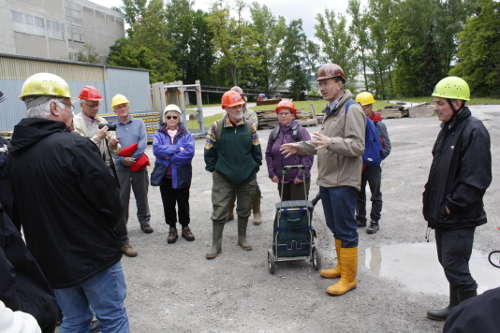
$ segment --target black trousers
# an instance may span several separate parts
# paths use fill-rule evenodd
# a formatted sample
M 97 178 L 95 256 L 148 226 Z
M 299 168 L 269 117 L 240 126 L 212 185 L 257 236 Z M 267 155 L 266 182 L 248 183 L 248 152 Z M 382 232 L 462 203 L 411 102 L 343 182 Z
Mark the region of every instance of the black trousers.
M 308 196 L 310 187 L 310 178 L 305 178 L 305 190 L 304 187 L 304 183 L 296 184 L 292 182 L 286 183 L 284 184 L 280 182 L 277 185 L 279 195 L 281 195 L 281 191 L 283 190 L 283 195 L 281 199 L 282 201 L 297 200 L 308 200 Z
M 190 222 L 189 203 L 189 193 L 190 189 L 189 187 L 178 189 L 172 188 L 172 179 L 165 177 L 163 182 L 160 186 L 160 191 L 163 205 L 165 220 L 166 224 L 172 227 L 176 226 L 177 220 L 184 227 L 188 226 Z M 177 217 L 176 208 L 175 210 L 176 203 L 178 210 L 178 220 Z
M 365 190 L 367 182 L 371 192 L 371 200 L 372 202 L 370 218 L 374 221 L 379 221 L 381 216 L 382 205 L 381 180 L 381 168 L 379 164 L 375 166 L 367 166 L 362 175 L 362 180 L 361 187 L 358 198 L 357 211 L 357 219 L 361 220 L 366 221 L 366 192 Z
M 435 234 L 438 258 L 439 261 L 444 270 L 447 279 L 451 287 L 464 291 L 472 291 L 477 289 L 477 284 L 470 274 L 469 266 L 469 262 L 472 251 L 475 227 L 448 231 L 436 229 Z

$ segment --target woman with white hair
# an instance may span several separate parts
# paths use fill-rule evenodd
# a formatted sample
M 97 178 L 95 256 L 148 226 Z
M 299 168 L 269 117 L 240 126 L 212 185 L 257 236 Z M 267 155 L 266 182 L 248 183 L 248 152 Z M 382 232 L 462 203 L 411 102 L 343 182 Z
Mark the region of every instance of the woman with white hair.
M 176 227 L 177 217 L 182 227 L 182 237 L 191 242 L 195 239 L 189 227 L 190 220 L 189 205 L 189 196 L 192 174 L 192 168 L 191 164 L 195 150 L 195 145 L 194 138 L 181 121 L 181 111 L 177 105 L 171 104 L 165 108 L 162 116 L 163 124 L 154 137 L 153 144 L 153 152 L 156 158 L 155 166 L 151 178 L 151 185 L 160 186 L 160 189 L 164 211 L 165 221 L 170 227 L 167 239 L 167 243 L 171 244 L 176 242 L 178 235 Z M 175 210 L 176 203 L 178 211 Z

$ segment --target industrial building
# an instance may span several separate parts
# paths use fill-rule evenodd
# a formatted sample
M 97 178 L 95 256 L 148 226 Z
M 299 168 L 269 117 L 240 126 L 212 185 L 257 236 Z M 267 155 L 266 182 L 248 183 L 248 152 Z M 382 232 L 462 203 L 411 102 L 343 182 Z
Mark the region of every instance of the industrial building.
M 104 63 L 109 52 L 109 48 L 120 38 L 125 36 L 123 16 L 118 12 L 86 0 L 0 0 L 0 53 L 55 59 L 76 60 L 79 53 L 91 49 L 99 55 L 99 62 Z
M 130 112 L 151 112 L 151 92 L 149 80 L 149 72 L 146 70 L 85 63 L 20 56 L 5 54 L 0 54 L 0 90 L 8 97 L 0 106 L 0 131 L 10 131 L 24 116 L 26 111 L 25 106 L 18 97 L 23 83 L 29 76 L 41 72 L 49 72 L 60 76 L 67 81 L 71 89 L 72 96 L 74 97 L 75 113 L 80 113 L 78 94 L 84 85 L 92 85 L 100 90 L 104 98 L 100 105 L 99 113 L 111 113 L 111 98 L 118 93 L 124 94 L 130 101 Z

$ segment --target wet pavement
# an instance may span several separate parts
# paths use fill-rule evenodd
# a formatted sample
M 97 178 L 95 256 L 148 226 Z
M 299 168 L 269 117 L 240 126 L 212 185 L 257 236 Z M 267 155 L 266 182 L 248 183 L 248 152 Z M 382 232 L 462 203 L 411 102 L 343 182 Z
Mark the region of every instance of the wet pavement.
M 399 283 L 410 291 L 419 293 L 448 295 L 448 283 L 444 275 L 442 268 L 437 260 L 436 247 L 434 242 L 427 243 L 406 243 L 367 248 L 365 251 L 365 257 L 364 266 L 367 271 L 377 277 L 392 280 Z M 478 293 L 498 287 L 500 280 L 500 269 L 493 267 L 488 261 L 488 253 L 477 250 L 473 250 L 470 261 L 470 268 L 473 277 L 479 285 Z M 429 280 L 429 273 L 434 272 L 436 273 Z

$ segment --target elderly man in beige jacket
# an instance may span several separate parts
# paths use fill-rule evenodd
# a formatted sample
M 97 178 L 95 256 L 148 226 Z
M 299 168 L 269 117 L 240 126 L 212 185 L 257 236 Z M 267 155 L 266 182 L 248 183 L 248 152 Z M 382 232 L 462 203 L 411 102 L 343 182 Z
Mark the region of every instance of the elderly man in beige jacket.
M 355 218 L 355 213 L 357 198 L 361 183 L 362 165 L 362 156 L 365 145 L 365 117 L 361 108 L 353 99 L 350 91 L 344 89 L 346 77 L 341 67 L 335 64 L 325 64 L 320 67 L 317 75 L 317 79 L 323 99 L 328 101 L 323 122 L 319 132 L 313 134 L 311 141 L 285 144 L 281 149 L 282 153 L 287 156 L 294 154 L 308 155 L 313 154 L 318 154 L 318 181 L 327 226 L 332 232 L 334 236 L 338 262 L 335 268 L 321 270 L 320 275 L 325 278 L 341 278 L 338 282 L 328 287 L 326 291 L 330 296 L 342 295 L 356 287 L 356 280 L 358 257 L 358 236 Z

